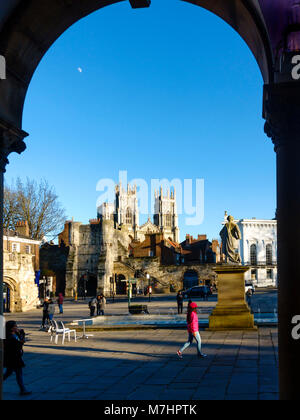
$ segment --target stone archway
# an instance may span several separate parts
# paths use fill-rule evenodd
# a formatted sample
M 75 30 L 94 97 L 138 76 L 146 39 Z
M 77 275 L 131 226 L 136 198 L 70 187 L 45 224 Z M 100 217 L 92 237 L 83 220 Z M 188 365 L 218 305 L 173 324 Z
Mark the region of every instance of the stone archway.
M 10 129 L 13 123 L 16 135 L 24 138 L 26 133 L 18 131 L 22 129 L 22 113 L 27 90 L 33 75 L 39 63 L 52 44 L 74 23 L 95 11 L 105 7 L 126 0 L 72 0 L 57 2 L 50 0 L 31 0 L 26 2 L 18 0 L 2 0 L 0 11 L 0 37 L 1 41 L 0 52 L 6 59 L 8 69 L 6 82 L 0 84 L 0 119 L 9 122 Z M 254 55 L 261 70 L 265 83 L 272 81 L 272 74 L 273 64 L 271 47 L 269 42 L 266 24 L 253 1 L 231 0 L 214 1 L 202 0 L 184 0 L 187 2 L 204 8 L 219 16 L 236 30 L 246 42 Z M 133 8 L 148 7 L 151 0 L 129 0 Z
M 183 278 L 183 289 L 185 290 L 190 288 L 199 284 L 199 276 L 197 271 L 195 270 L 191 270 L 187 269 L 184 273 Z
M 7 291 L 6 300 L 5 304 L 6 304 L 8 310 L 6 311 L 13 313 L 19 310 L 17 303 L 19 302 L 19 294 L 17 288 L 17 284 L 15 280 L 9 277 L 4 276 L 4 283 L 7 287 Z M 9 298 L 9 302 L 8 304 L 8 300 Z
M 297 280 L 299 272 L 298 259 L 300 244 L 295 244 L 294 237 L 300 234 L 300 222 L 290 215 L 300 214 L 300 173 L 299 169 L 300 147 L 299 137 L 300 91 L 300 81 L 293 78 L 292 65 L 295 54 L 299 54 L 296 42 L 290 42 L 292 32 L 297 35 L 300 26 L 298 4 L 295 0 L 276 1 L 250 0 L 184 0 L 202 7 L 219 16 L 236 30 L 246 42 L 256 58 L 265 83 L 264 96 L 264 117 L 267 121 L 265 131 L 275 144 L 277 156 L 277 191 L 279 304 L 280 374 L 282 399 L 298 399 L 300 368 L 298 361 L 300 350 L 300 340 L 292 340 L 293 321 L 299 312 L 300 285 Z M 22 153 L 26 147 L 23 140 L 28 134 L 22 130 L 22 113 L 27 90 L 34 72 L 45 53 L 60 35 L 76 21 L 101 8 L 124 0 L 67 0 L 63 1 L 43 0 L 2 0 L 0 7 L 0 52 L 7 60 L 7 80 L 0 85 L 0 198 L 3 205 L 3 177 L 10 152 Z M 146 7 L 150 6 L 150 0 L 129 0 L 133 8 Z M 3 255 L 2 231 L 0 237 L 0 248 Z M 1 262 L 0 272 L 3 273 L 3 262 Z
M 119 295 L 126 295 L 127 291 L 127 281 L 126 276 L 122 274 L 118 274 L 116 277 L 116 294 Z

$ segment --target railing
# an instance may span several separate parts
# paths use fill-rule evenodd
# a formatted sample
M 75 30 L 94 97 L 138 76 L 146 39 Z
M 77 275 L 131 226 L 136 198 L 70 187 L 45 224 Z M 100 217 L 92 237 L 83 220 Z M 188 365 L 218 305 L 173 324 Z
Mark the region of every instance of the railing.
M 256 261 L 255 263 L 250 261 L 246 262 L 244 262 L 244 265 L 255 267 L 275 267 L 277 266 L 277 262 L 275 261 Z

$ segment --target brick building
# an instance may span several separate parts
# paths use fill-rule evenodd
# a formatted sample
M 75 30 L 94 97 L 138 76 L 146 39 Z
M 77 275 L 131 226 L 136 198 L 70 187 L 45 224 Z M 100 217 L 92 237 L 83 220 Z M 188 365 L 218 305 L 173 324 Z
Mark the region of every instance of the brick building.
M 187 233 L 185 241 L 180 244 L 181 247 L 184 252 L 182 254 L 183 258 L 182 262 L 187 263 L 199 263 L 203 264 L 208 263 L 215 263 L 220 261 L 220 246 L 218 240 L 212 240 L 212 243 L 208 240 L 206 235 L 198 235 L 197 239 Z
M 130 244 L 129 249 L 129 253 L 132 257 L 136 258 L 155 257 L 159 257 L 161 265 L 170 265 L 175 264 L 179 261 L 182 249 L 178 243 L 174 242 L 170 239 L 165 238 L 165 236 L 161 233 L 156 234 L 147 234 L 145 240 L 142 242 L 134 242 Z

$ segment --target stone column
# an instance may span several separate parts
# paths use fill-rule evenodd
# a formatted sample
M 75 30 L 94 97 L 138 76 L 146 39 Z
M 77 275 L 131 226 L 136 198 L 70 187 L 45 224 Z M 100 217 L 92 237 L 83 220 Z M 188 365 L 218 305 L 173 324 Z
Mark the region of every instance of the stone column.
M 300 87 L 298 83 L 287 83 L 283 84 L 265 86 L 264 97 L 264 116 L 266 120 L 265 132 L 273 141 L 277 158 L 277 203 L 278 241 L 278 261 L 279 299 L 278 303 L 279 319 L 279 361 L 280 397 L 284 400 L 299 400 L 300 378 L 300 339 L 296 340 L 292 337 L 292 332 L 295 325 L 291 324 L 295 315 L 300 315 L 300 266 L 299 262 L 300 250 L 300 243 L 298 239 L 300 235 L 300 99 Z
M 0 316 L 3 317 L 3 205 L 4 183 L 4 174 L 6 169 L 6 165 L 9 163 L 8 158 L 9 154 L 13 152 L 21 153 L 27 148 L 23 140 L 28 134 L 8 124 L 2 120 L 0 120 Z M 3 369 L 3 341 L 1 336 L 0 338 L 0 399 L 2 399 Z

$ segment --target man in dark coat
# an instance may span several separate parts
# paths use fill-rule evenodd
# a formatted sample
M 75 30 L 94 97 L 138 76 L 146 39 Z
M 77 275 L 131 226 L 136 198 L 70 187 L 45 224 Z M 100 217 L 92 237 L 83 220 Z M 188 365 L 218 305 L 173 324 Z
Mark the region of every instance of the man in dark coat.
M 183 312 L 183 307 L 184 297 L 181 291 L 179 291 L 177 295 L 177 300 L 178 310 L 178 314 L 182 314 Z
M 43 304 L 43 316 L 41 329 L 45 329 L 45 327 L 46 323 L 50 324 L 49 311 L 49 305 L 50 303 L 48 299 L 45 299 L 44 303 Z
M 24 385 L 23 376 L 23 369 L 25 366 L 23 359 L 23 346 L 25 342 L 25 334 L 23 330 L 19 330 L 15 321 L 8 321 L 6 324 L 6 338 L 4 341 L 4 366 L 6 369 L 3 379 L 7 380 L 15 371 L 17 382 L 20 388 L 20 394 L 23 396 L 30 395 L 32 392 L 27 391 Z

